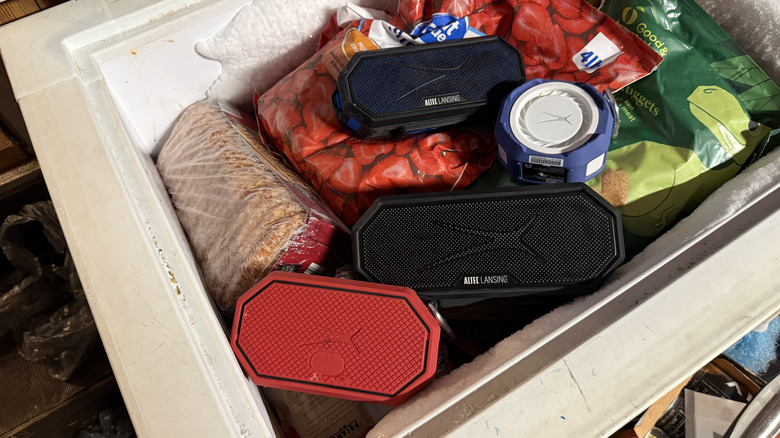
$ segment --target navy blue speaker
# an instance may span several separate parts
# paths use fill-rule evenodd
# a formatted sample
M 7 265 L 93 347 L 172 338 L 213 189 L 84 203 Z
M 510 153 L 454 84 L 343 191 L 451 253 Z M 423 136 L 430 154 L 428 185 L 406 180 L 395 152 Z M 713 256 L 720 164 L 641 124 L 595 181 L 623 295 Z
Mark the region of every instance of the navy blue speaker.
M 339 121 L 361 138 L 387 137 L 418 132 L 458 123 L 482 116 L 495 118 L 502 99 L 526 79 L 521 55 L 518 50 L 496 35 L 428 44 L 360 52 L 356 53 L 339 76 L 337 90 L 333 96 L 333 103 L 339 114 Z

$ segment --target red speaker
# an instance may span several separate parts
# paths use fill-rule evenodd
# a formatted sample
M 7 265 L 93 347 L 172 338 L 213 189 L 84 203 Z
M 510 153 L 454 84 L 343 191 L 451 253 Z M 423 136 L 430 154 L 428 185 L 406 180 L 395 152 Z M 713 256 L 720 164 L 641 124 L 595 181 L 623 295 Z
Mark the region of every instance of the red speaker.
M 440 333 L 440 326 L 415 292 L 407 288 L 350 280 L 277 271 L 270 274 L 241 297 L 237 303 L 231 338 L 231 345 L 243 368 L 253 382 L 258 385 L 368 402 L 396 405 L 404 401 L 431 379 L 436 370 Z

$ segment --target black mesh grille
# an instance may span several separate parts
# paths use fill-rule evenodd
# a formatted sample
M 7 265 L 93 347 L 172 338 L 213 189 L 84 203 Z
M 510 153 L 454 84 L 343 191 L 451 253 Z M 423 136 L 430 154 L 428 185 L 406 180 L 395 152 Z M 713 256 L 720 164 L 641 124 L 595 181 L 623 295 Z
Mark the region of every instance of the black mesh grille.
M 395 51 L 394 56 L 368 56 L 357 63 L 351 76 L 352 101 L 357 102 L 368 112 L 377 116 L 385 114 L 416 109 L 427 98 L 458 94 L 466 101 L 477 101 L 498 99 L 520 83 L 523 73 L 517 55 L 495 40 L 492 44 L 482 44 L 458 46 L 448 46 L 435 50 L 413 51 Z M 503 86 L 510 89 L 498 92 Z
M 491 288 L 512 287 L 531 287 L 540 288 L 591 282 L 606 274 L 622 257 L 622 242 L 616 230 L 617 215 L 583 190 L 539 195 L 531 190 L 497 198 L 441 200 L 425 204 L 385 205 L 356 227 L 358 264 L 361 270 L 376 281 L 409 287 L 419 292 L 454 288 L 485 287 L 488 281 Z

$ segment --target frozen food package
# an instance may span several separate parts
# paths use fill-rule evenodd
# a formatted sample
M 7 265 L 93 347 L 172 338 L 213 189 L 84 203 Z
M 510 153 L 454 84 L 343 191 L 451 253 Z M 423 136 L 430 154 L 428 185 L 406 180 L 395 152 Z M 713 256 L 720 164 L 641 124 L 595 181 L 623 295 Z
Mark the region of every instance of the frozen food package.
M 780 126 L 780 87 L 754 61 L 694 0 L 605 0 L 602 10 L 641 38 L 666 59 L 654 74 L 627 87 L 615 94 L 621 119 L 620 132 L 610 145 L 605 172 L 588 183 L 617 201 L 623 217 L 627 245 L 637 251 L 699 205 L 710 193 L 769 150 L 778 140 L 775 130 Z
M 320 47 L 330 43 L 344 29 L 355 28 L 367 36 L 368 44 L 363 43 L 366 39 L 354 38 L 347 34 L 341 43 L 341 59 L 351 58 L 351 52 L 399 46 L 427 44 L 490 35 L 499 36 L 518 49 L 522 56 L 528 79 L 550 79 L 587 82 L 602 92 L 607 89 L 616 90 L 652 73 L 664 58 L 650 48 L 638 37 L 585 0 L 400 0 L 396 14 L 388 21 L 372 20 L 370 16 L 363 16 L 361 21 L 338 24 L 336 17 L 355 17 L 355 14 L 337 13 L 323 32 L 320 41 Z M 334 56 L 324 53 L 325 60 L 332 72 Z
M 267 143 L 275 145 L 285 156 L 288 162 L 308 181 L 340 218 L 348 225 L 353 225 L 378 196 L 404 192 L 444 191 L 464 188 L 490 166 L 496 155 L 496 150 L 490 127 L 486 125 L 459 127 L 442 131 L 409 135 L 390 140 L 381 139 L 363 140 L 355 137 L 337 121 L 337 114 L 330 102 L 336 84 L 316 54 L 314 59 L 306 62 L 292 74 L 255 100 L 262 134 Z
M 313 438 L 324 437 L 357 438 L 365 437 L 368 432 L 376 423 L 369 411 L 366 403 L 338 398 L 293 391 L 265 387 L 261 390 L 269 400 L 278 416 L 285 438 Z
M 663 59 L 637 37 L 583 0 L 530 1 L 480 0 L 400 0 L 396 14 L 387 21 L 362 16 L 351 7 L 351 13 L 337 13 L 322 33 L 321 46 L 315 54 L 269 89 L 256 95 L 254 101 L 261 134 L 266 142 L 277 147 L 291 164 L 315 189 L 347 225 L 352 225 L 377 197 L 388 194 L 457 190 L 467 187 L 492 165 L 497 151 L 493 130 L 494 120 L 475 120 L 455 126 L 401 136 L 396 138 L 363 140 L 353 137 L 350 130 L 339 123 L 333 100 L 339 74 L 356 52 L 456 40 L 489 35 L 500 36 L 519 50 L 525 62 L 527 80 L 539 77 L 586 81 L 600 90 L 621 88 L 652 72 Z M 430 74 L 432 86 L 440 75 L 410 67 L 397 72 L 409 75 Z M 441 68 L 457 69 L 466 59 L 448 60 Z M 453 103 L 461 99 L 435 99 L 434 102 Z
M 253 119 L 224 104 L 203 101 L 184 109 L 158 156 L 157 165 L 178 217 L 202 272 L 209 293 L 219 308 L 229 314 L 239 296 L 272 270 L 313 273 L 320 273 L 338 261 L 349 242 L 349 231 L 308 185 L 261 142 L 252 127 Z

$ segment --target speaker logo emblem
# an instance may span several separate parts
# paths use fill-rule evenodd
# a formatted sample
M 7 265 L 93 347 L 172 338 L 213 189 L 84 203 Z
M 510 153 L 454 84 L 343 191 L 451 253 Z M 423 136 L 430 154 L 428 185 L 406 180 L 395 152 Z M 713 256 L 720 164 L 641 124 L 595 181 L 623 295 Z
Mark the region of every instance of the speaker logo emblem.
M 463 282 L 464 285 L 474 285 L 497 284 L 508 284 L 510 281 L 509 276 L 505 275 L 487 275 L 485 276 L 468 276 L 464 277 Z
M 461 95 L 457 93 L 453 94 L 426 98 L 425 97 L 419 107 L 430 107 L 461 102 L 467 100 Z
M 361 329 L 358 329 L 351 334 L 347 334 L 339 333 L 333 330 L 329 329 L 325 327 L 320 327 L 327 332 L 327 336 L 312 342 L 301 344 L 301 346 L 305 346 L 322 344 L 329 343 L 341 343 L 345 344 L 350 345 L 359 353 L 360 351 L 354 343 L 353 338 L 359 333 Z
M 533 216 L 518 226 L 507 231 L 501 231 L 487 230 L 446 223 L 439 221 L 434 222 L 439 226 L 451 232 L 475 236 L 483 239 L 479 242 L 451 253 L 418 269 L 418 274 L 434 268 L 451 263 L 457 260 L 491 251 L 497 251 L 510 249 L 524 252 L 532 256 L 542 263 L 547 263 L 540 254 L 524 242 L 524 236 L 534 219 Z
M 558 122 L 564 122 L 570 126 L 572 126 L 572 122 L 568 119 L 574 114 L 571 113 L 565 116 L 559 115 L 554 114 L 549 112 L 543 111 L 543 113 L 551 118 L 543 120 L 536 122 L 539 124 L 543 123 Z
M 430 73 L 431 78 L 398 97 L 395 101 L 397 102 L 423 90 L 438 86 L 444 83 L 451 83 L 460 82 L 472 87 L 479 87 L 479 84 L 467 75 L 464 71 L 465 67 L 472 58 L 470 55 L 458 65 L 451 67 L 430 67 L 423 65 L 404 65 L 402 68 L 413 70 L 418 74 Z M 421 101 L 421 106 L 429 106 L 440 105 L 443 103 L 451 103 L 466 100 L 456 92 L 449 95 L 425 98 Z M 448 102 L 438 102 L 440 99 L 451 100 Z M 426 104 L 426 100 L 431 100 L 431 104 Z M 457 101 L 450 99 L 454 99 L 457 95 Z
M 317 373 L 328 376 L 338 376 L 344 371 L 345 363 L 344 358 L 339 353 L 332 351 L 323 351 L 325 350 L 314 353 L 310 358 L 310 368 Z

